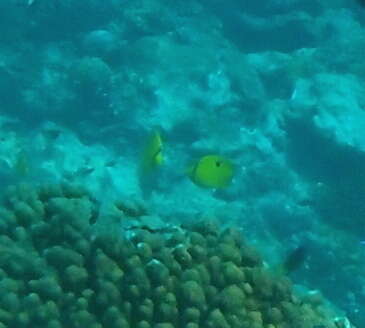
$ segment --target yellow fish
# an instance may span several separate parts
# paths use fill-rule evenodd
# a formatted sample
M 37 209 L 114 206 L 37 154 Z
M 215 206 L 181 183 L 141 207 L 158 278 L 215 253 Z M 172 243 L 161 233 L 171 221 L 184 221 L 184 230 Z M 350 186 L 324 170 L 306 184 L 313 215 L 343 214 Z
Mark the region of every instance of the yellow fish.
M 142 152 L 140 166 L 140 175 L 144 176 L 150 173 L 159 166 L 163 164 L 164 160 L 163 153 L 163 144 L 161 136 L 158 131 L 153 131 L 150 135 Z
M 234 168 L 232 163 L 227 159 L 219 155 L 206 155 L 196 162 L 188 171 L 188 175 L 193 182 L 199 186 L 207 188 L 222 188 L 227 187 L 230 183 L 233 177 L 234 173 Z

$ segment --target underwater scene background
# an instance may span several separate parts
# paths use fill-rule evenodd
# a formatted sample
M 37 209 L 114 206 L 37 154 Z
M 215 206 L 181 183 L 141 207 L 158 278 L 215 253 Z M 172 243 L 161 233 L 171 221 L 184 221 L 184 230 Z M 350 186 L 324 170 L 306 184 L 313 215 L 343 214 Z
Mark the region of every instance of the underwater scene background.
M 365 327 L 365 2 L 360 0 L 65 0 L 1 0 L 0 6 L 0 168 L 2 204 L 0 215 L 0 327 L 174 328 L 334 328 Z

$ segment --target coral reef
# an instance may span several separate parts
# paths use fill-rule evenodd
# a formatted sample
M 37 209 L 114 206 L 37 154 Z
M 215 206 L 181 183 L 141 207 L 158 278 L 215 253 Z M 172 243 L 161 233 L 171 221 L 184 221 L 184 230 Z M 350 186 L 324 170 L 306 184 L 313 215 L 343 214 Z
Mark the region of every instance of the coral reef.
M 84 57 L 78 61 L 71 67 L 70 72 L 70 78 L 74 84 L 78 87 L 78 91 L 83 93 L 90 94 L 96 93 L 105 92 L 110 89 L 111 82 L 112 78 L 112 72 L 108 65 L 104 61 L 97 57 Z
M 72 39 L 77 33 L 81 33 L 87 31 L 91 28 L 96 28 L 108 23 L 111 20 L 118 9 L 115 1 L 105 1 L 101 2 L 96 0 L 92 0 L 85 2 L 75 2 L 71 0 L 56 0 L 54 1 L 38 1 L 29 8 L 33 21 L 28 32 L 28 35 L 37 39 L 41 38 L 46 41 L 53 40 Z
M 338 327 L 329 311 L 320 303 L 306 303 L 294 295 L 288 278 L 271 275 L 264 267 L 258 254 L 247 245 L 238 231 L 231 228 L 222 231 L 213 223 L 204 221 L 184 227 L 170 226 L 152 228 L 147 225 L 145 209 L 133 204 L 119 204 L 115 206 L 114 219 L 138 221 L 138 215 L 142 216 L 143 225 L 133 225 L 126 228 L 113 229 L 108 225 L 103 230 L 98 203 L 83 189 L 69 185 L 33 187 L 22 185 L 8 189 L 1 209 L 0 232 L 0 327 L 24 327 L 77 328 L 87 326 L 91 328 L 150 328 L 197 327 L 220 328 L 289 328 Z

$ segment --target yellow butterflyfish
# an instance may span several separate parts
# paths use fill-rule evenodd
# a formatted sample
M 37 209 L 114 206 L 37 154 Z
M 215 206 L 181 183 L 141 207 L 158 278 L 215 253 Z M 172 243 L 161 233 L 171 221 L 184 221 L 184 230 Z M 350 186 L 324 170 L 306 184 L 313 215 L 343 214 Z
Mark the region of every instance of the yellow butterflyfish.
M 207 188 L 222 188 L 227 187 L 230 183 L 233 177 L 234 173 L 234 167 L 231 161 L 219 155 L 207 155 L 204 156 L 191 166 L 188 171 L 188 175 L 190 178 L 196 185 Z

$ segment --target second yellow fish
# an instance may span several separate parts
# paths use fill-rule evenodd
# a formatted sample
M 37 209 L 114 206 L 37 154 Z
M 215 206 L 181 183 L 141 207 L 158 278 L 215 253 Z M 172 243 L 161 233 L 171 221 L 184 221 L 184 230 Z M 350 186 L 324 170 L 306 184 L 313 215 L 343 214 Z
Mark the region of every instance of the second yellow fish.
M 161 136 L 158 131 L 153 131 L 150 135 L 142 152 L 140 166 L 139 170 L 140 175 L 144 176 L 149 174 L 155 169 L 159 166 L 163 164 L 164 160 L 163 155 L 163 144 Z

